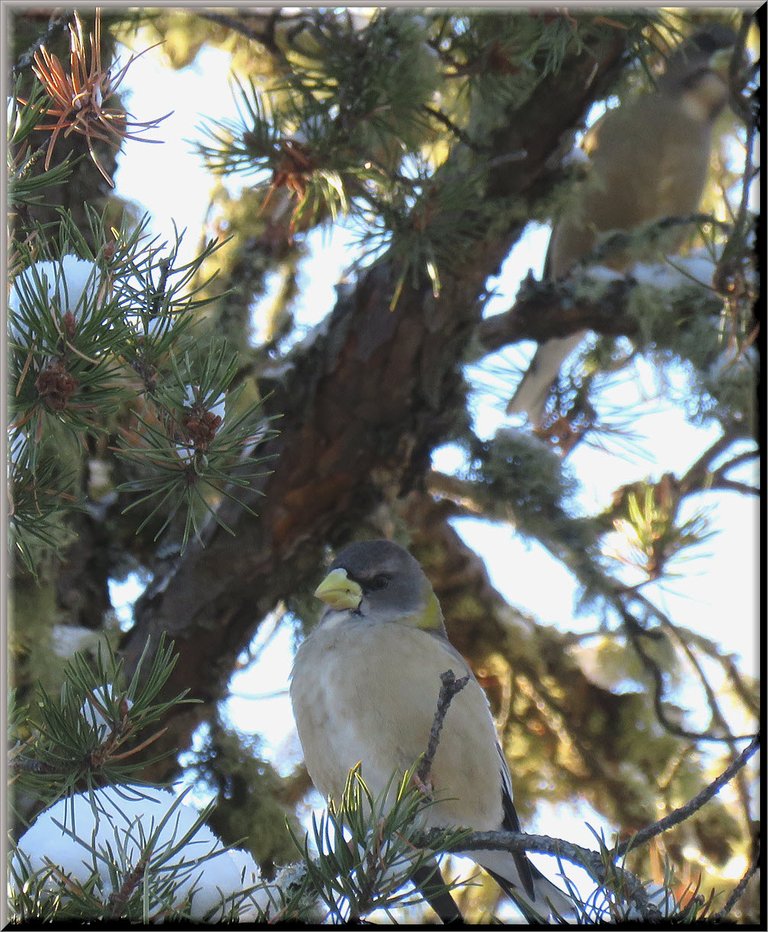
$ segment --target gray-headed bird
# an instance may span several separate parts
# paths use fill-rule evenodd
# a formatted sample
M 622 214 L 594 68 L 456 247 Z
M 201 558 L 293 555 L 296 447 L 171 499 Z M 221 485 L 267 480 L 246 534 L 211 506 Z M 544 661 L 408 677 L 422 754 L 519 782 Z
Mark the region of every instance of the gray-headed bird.
M 314 594 L 328 605 L 320 621 L 296 653 L 290 690 L 295 718 L 309 774 L 324 798 L 340 800 L 349 771 L 360 761 L 362 777 L 375 797 L 385 792 L 394 774 L 404 774 L 427 749 L 441 687 L 441 674 L 452 671 L 457 679 L 469 675 L 469 680 L 448 706 L 429 778 L 435 802 L 424 811 L 424 827 L 465 827 L 476 831 L 521 830 L 513 802 L 511 775 L 496 734 L 487 698 L 464 659 L 448 641 L 439 602 L 418 562 L 402 547 L 385 539 L 350 544 L 338 554 L 329 572 Z M 465 854 L 487 870 L 512 899 L 546 917 L 553 909 L 564 917 L 573 916 L 573 901 L 534 867 L 524 853 L 484 850 Z M 428 899 L 444 921 L 462 918 L 451 898 L 448 894 Z

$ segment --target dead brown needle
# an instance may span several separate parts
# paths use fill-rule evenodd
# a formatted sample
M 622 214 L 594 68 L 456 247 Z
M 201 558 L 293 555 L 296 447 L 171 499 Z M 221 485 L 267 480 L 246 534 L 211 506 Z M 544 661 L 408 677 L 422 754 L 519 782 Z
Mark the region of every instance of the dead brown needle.
M 34 55 L 33 70 L 52 103 L 43 113 L 55 122 L 39 124 L 35 129 L 52 132 L 46 154 L 45 169 L 48 170 L 57 141 L 63 132 L 64 138 L 74 132 L 85 136 L 92 161 L 109 185 L 114 187 L 114 183 L 100 162 L 94 150 L 94 141 L 103 141 L 119 148 L 125 138 L 154 143 L 161 141 L 141 138 L 139 134 L 155 127 L 171 113 L 149 121 L 133 121 L 122 107 L 109 107 L 105 105 L 115 95 L 133 61 L 154 46 L 149 47 L 137 55 L 132 55 L 126 64 L 113 75 L 111 69 L 103 69 L 101 58 L 101 26 L 100 11 L 96 10 L 94 30 L 89 36 L 90 63 L 81 19 L 76 12 L 70 28 L 70 69 L 68 74 L 59 58 L 42 46 Z

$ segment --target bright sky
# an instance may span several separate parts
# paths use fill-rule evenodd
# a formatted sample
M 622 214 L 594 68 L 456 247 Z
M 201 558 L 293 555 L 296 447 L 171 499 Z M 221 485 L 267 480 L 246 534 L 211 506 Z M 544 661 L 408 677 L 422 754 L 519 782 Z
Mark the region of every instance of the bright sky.
M 212 182 L 190 145 L 204 116 L 236 116 L 227 81 L 230 55 L 214 50 L 203 50 L 192 66 L 178 73 L 162 67 L 160 50 L 153 50 L 133 64 L 126 82 L 132 93 L 127 105 L 136 119 L 148 119 L 173 109 L 174 114 L 152 134 L 166 141 L 161 146 L 127 142 L 116 174 L 117 194 L 134 201 L 152 214 L 155 232 L 171 237 L 173 219 L 179 228 L 189 227 L 188 250 L 196 248 Z M 666 584 L 663 593 L 653 596 L 676 622 L 698 631 L 736 653 L 743 670 L 757 676 L 757 503 L 733 493 L 710 493 L 694 504 L 712 509 L 712 526 L 718 533 L 700 548 L 700 558 L 682 566 L 683 576 Z M 623 483 L 687 469 L 719 432 L 690 425 L 674 405 L 653 401 L 644 405 L 632 428 L 647 439 L 645 461 L 615 443 L 607 452 L 580 445 L 568 461 L 582 484 L 576 503 L 589 512 L 607 504 L 606 497 Z M 574 582 L 567 572 L 537 544 L 520 539 L 512 528 L 475 520 L 460 520 L 455 524 L 463 538 L 485 558 L 492 581 L 511 603 L 549 623 L 575 631 L 595 628 L 595 617 L 574 617 Z M 234 676 L 228 710 L 234 724 L 247 731 L 256 721 L 266 743 L 265 752 L 281 769 L 290 770 L 300 753 L 285 692 L 291 664 L 293 635 L 290 624 L 284 623 L 271 632 L 264 625 L 257 636 L 263 642 L 258 664 Z M 298 310 L 298 322 L 310 327 L 334 304 L 334 287 L 347 264 L 343 231 L 322 241 L 320 234 L 311 235 L 315 249 L 302 268 L 303 301 Z M 519 281 L 531 267 L 539 276 L 548 237 L 547 227 L 537 227 L 518 245 L 495 284 L 500 293 L 489 310 L 499 312 L 511 306 Z M 476 427 L 483 436 L 490 436 L 507 420 L 497 391 L 477 395 Z M 621 407 L 637 403 L 639 387 L 654 394 L 650 367 L 639 365 L 639 378 L 625 379 L 610 391 L 609 402 Z M 594 844 L 582 821 L 586 818 L 599 825 L 600 816 L 585 812 L 563 824 L 563 813 L 556 813 L 557 833 L 587 845 Z M 493 360 L 508 371 L 507 398 L 514 384 L 513 373 L 521 368 L 534 350 L 532 344 L 513 347 Z M 111 589 L 124 623 L 130 623 L 130 606 L 142 587 L 133 577 Z M 448 470 L 458 465 L 456 451 L 448 447 L 435 454 L 435 467 Z M 732 477 L 757 482 L 756 467 L 747 466 Z M 553 831 L 540 816 L 530 830 Z M 663 462 L 653 458 L 663 450 Z

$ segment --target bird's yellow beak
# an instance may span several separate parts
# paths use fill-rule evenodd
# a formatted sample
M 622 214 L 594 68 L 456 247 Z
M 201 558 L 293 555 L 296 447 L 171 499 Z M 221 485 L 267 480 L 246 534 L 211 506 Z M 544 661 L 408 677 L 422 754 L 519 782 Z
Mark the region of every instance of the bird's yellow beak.
M 340 568 L 330 571 L 313 594 L 335 610 L 356 609 L 362 600 L 362 589 L 358 583 L 348 578 L 346 570 Z

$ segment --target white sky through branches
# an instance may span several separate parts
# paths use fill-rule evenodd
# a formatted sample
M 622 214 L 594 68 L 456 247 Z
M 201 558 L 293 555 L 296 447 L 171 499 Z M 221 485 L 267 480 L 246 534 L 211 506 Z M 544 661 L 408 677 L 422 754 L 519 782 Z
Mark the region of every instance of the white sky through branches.
M 220 50 L 203 49 L 193 64 L 178 73 L 164 66 L 159 48 L 134 61 L 127 80 L 130 110 L 141 118 L 172 109 L 175 113 L 162 126 L 162 146 L 127 141 L 116 172 L 117 194 L 135 202 L 152 215 L 154 232 L 171 237 L 173 221 L 188 232 L 184 246 L 190 255 L 197 248 L 213 180 L 190 145 L 204 116 L 236 115 L 228 84 L 229 54 Z M 719 492 L 701 496 L 697 506 L 712 508 L 717 536 L 701 546 L 701 557 L 685 567 L 685 577 L 669 586 L 667 598 L 676 619 L 723 643 L 741 655 L 748 670 L 754 669 L 757 504 L 735 493 Z M 628 451 L 615 442 L 606 452 L 581 444 L 567 460 L 582 485 L 576 502 L 587 511 L 606 505 L 605 496 L 621 485 L 645 477 L 658 478 L 664 471 L 683 472 L 718 435 L 717 427 L 701 428 L 688 424 L 677 405 L 650 398 L 631 427 L 643 440 Z M 541 553 L 541 547 L 516 540 L 513 529 L 462 520 L 458 525 L 484 555 L 497 587 L 515 603 L 538 614 L 543 620 L 571 627 L 572 589 L 565 571 L 561 585 L 539 585 L 560 566 Z M 302 295 L 297 316 L 299 324 L 309 328 L 327 312 L 335 298 L 334 286 L 350 260 L 334 241 L 345 239 L 317 232 L 312 234 L 316 252 L 305 261 L 301 274 Z M 519 243 L 493 284 L 500 294 L 489 303 L 488 314 L 504 310 L 512 304 L 519 280 L 531 269 L 540 276 L 549 231 L 539 226 Z M 496 379 L 495 391 L 478 392 L 475 424 L 481 436 L 490 437 L 505 420 L 501 392 L 513 388 L 516 367 L 522 368 L 533 349 L 533 344 L 522 344 L 503 352 L 509 377 Z M 619 408 L 638 403 L 642 391 L 655 392 L 650 365 L 639 364 L 638 377 L 625 378 L 609 392 L 609 403 Z M 449 470 L 459 464 L 450 446 L 436 453 L 435 467 Z M 746 465 L 737 476 L 751 482 L 756 479 L 756 466 Z M 684 378 L 673 373 L 673 379 L 681 388 Z M 663 449 L 663 463 L 653 456 Z
M 178 72 L 163 66 L 161 49 L 153 50 L 133 63 L 124 85 L 132 92 L 126 104 L 136 119 L 145 120 L 173 109 L 175 113 L 153 133 L 163 145 L 126 142 L 115 178 L 118 194 L 152 214 L 154 232 L 170 237 L 174 219 L 179 229 L 187 227 L 186 256 L 198 248 L 213 180 L 191 147 L 204 117 L 224 118 L 237 115 L 228 84 L 229 53 L 203 48 L 193 65 Z M 707 509 L 715 535 L 695 550 L 695 559 L 680 561 L 678 577 L 642 590 L 678 624 L 698 632 L 737 655 L 738 666 L 747 674 L 757 676 L 757 554 L 758 502 L 732 492 L 710 492 L 685 503 L 682 518 L 690 517 L 695 509 Z M 609 441 L 603 451 L 581 444 L 567 460 L 582 485 L 575 502 L 586 514 L 609 505 L 609 495 L 622 484 L 646 478 L 659 479 L 664 472 L 683 473 L 719 435 L 719 427 L 698 428 L 686 421 L 680 405 L 658 400 L 652 366 L 640 363 L 605 393 L 606 402 L 618 410 L 637 410 L 630 427 L 641 438 L 631 444 Z M 600 622 L 594 615 L 574 616 L 575 583 L 569 573 L 537 543 L 523 541 L 510 527 L 465 519 L 454 524 L 464 538 L 486 561 L 492 581 L 510 602 L 549 624 L 577 632 L 593 631 Z M 263 647 L 256 664 L 233 677 L 229 713 L 236 727 L 265 736 L 265 754 L 277 763 L 294 763 L 299 752 L 286 691 L 293 639 L 290 624 L 282 623 Z M 333 306 L 336 284 L 349 260 L 342 248 L 344 235 L 325 238 L 318 232 L 312 234 L 314 252 L 302 266 L 297 322 L 308 329 Z M 534 346 L 524 343 L 494 356 L 494 375 L 484 375 L 474 402 L 475 426 L 481 436 L 490 438 L 505 421 L 504 406 Z M 494 285 L 499 293 L 488 306 L 491 313 L 511 307 L 520 280 L 531 267 L 539 277 L 548 238 L 548 229 L 538 226 L 518 244 Z M 684 690 L 675 697 L 692 712 L 687 722 L 694 728 L 707 727 L 698 693 Z M 126 612 L 142 587 L 135 578 L 111 589 L 119 611 Z M 592 847 L 593 839 L 583 832 L 583 818 L 564 826 L 558 813 L 557 833 Z M 456 450 L 448 447 L 435 453 L 434 466 L 447 472 L 460 465 Z M 757 484 L 757 464 L 732 472 L 732 478 Z M 672 370 L 671 389 L 678 396 L 684 389 L 684 373 Z M 528 829 L 552 830 L 544 820 Z M 142 48 L 140 34 L 134 48 Z

